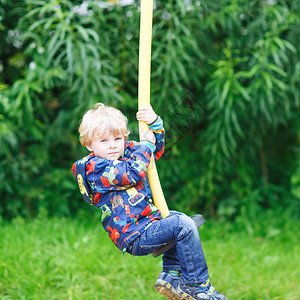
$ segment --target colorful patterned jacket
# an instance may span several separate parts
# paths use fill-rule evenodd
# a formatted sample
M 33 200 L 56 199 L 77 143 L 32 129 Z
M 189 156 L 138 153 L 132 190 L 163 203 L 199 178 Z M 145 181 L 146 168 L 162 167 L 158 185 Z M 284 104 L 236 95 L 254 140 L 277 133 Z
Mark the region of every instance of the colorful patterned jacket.
M 83 197 L 87 202 L 100 208 L 102 212 L 101 219 L 104 228 L 113 242 L 121 251 L 125 252 L 129 243 L 130 243 L 148 228 L 154 222 L 162 218 L 160 212 L 152 203 L 152 196 L 148 182 L 147 174 L 146 174 L 152 152 L 156 160 L 164 153 L 164 134 L 163 123 L 160 117 L 149 128 L 154 132 L 156 139 L 155 145 L 147 141 L 136 142 L 132 141 L 126 141 L 124 153 L 118 160 L 108 160 L 96 156 L 92 153 L 73 164 L 72 172 L 76 179 Z

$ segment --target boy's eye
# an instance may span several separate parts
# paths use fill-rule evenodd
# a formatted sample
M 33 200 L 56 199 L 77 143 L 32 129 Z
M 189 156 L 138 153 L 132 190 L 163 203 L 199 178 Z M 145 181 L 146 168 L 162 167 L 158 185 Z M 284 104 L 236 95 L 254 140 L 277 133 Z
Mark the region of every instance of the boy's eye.
M 105 139 L 101 139 L 100 142 L 102 143 L 108 141 Z
M 121 140 L 121 137 L 116 137 L 115 140 L 118 141 L 116 140 Z

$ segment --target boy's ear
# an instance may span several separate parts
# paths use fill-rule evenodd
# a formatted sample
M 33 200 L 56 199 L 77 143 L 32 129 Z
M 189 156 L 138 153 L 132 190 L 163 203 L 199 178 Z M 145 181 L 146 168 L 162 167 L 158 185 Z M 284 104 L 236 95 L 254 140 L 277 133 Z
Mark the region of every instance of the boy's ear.
M 86 147 L 91 153 L 93 150 L 90 145 L 87 145 Z

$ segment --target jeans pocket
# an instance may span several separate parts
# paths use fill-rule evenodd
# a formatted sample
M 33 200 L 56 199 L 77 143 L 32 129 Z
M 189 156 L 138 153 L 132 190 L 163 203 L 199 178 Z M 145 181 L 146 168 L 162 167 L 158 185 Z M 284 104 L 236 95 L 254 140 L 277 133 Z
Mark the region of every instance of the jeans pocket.
M 147 255 L 154 252 L 155 251 L 159 249 L 169 243 L 162 243 L 160 244 L 154 244 L 150 245 L 146 244 L 147 245 L 142 245 L 140 246 L 142 254 L 143 253 L 145 254 L 143 255 Z
M 140 237 L 138 237 L 130 243 L 127 248 L 126 252 L 128 252 L 130 254 L 135 256 L 136 254 L 137 244 Z

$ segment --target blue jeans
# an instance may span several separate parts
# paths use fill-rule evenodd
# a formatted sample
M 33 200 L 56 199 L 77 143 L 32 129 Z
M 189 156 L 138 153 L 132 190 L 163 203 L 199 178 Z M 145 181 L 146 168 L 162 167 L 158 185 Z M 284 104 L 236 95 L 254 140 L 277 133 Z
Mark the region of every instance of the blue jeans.
M 155 222 L 143 233 L 136 239 L 131 244 L 127 250 L 131 254 L 137 256 L 147 255 L 158 249 L 171 241 L 175 241 L 177 247 L 174 247 L 163 254 L 163 271 L 174 270 L 181 271 L 184 282 L 190 284 L 201 283 L 205 281 L 209 278 L 207 266 L 200 239 L 198 229 L 192 219 L 183 213 L 171 211 L 171 214 L 165 218 Z

